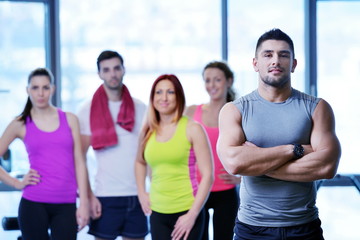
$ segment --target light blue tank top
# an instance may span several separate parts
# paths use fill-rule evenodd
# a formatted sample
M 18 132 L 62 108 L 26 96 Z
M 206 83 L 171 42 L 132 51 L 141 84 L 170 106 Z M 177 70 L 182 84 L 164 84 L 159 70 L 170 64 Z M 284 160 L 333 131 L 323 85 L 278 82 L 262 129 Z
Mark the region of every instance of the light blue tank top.
M 251 225 L 271 227 L 281 227 L 297 225 L 309 222 L 318 218 L 318 210 L 315 205 L 316 195 L 316 188 L 314 182 L 298 182 L 284 181 L 265 176 L 243 176 L 240 192 L 241 204 L 238 213 L 238 219 L 242 222 Z M 246 139 L 260 147 L 270 147 L 295 143 L 302 144 L 310 144 L 310 138 L 312 127 L 312 115 L 320 99 L 300 92 L 292 88 L 292 94 L 286 101 L 279 103 L 270 102 L 262 98 L 259 94 L 257 90 L 245 96 L 238 99 L 233 102 L 240 112 L 242 116 L 242 125 Z

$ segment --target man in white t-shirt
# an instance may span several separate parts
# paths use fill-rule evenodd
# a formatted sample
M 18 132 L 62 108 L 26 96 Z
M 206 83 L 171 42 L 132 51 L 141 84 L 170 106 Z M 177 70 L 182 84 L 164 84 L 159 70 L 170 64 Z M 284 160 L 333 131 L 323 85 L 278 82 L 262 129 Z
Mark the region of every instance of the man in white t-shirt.
M 141 128 L 146 107 L 144 103 L 131 97 L 129 92 L 123 82 L 125 71 L 123 59 L 116 51 L 102 51 L 97 60 L 98 74 L 103 83 L 95 93 L 91 101 L 82 106 L 78 114 L 82 139 L 83 153 L 87 153 L 89 146 L 93 147 L 97 164 L 97 170 L 94 183 L 94 192 L 90 191 L 91 214 L 92 218 L 88 233 L 94 235 L 96 240 L 109 239 L 116 239 L 119 235 L 124 240 L 142 240 L 148 233 L 147 218 L 143 213 L 137 197 L 137 191 L 134 173 L 134 165 L 138 143 L 138 135 Z

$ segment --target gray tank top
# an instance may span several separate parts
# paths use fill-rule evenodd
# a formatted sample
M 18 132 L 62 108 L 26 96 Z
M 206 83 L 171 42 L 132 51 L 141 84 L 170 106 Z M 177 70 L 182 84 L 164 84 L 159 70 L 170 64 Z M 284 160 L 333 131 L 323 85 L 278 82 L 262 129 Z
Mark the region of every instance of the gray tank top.
M 241 202 L 238 213 L 238 219 L 242 222 L 251 225 L 271 227 L 281 227 L 297 225 L 309 222 L 318 218 L 318 210 L 315 205 L 316 197 L 316 191 L 315 182 L 298 182 L 284 181 L 265 176 L 243 176 L 240 191 L 240 198 Z M 279 103 L 270 102 L 262 98 L 256 90 L 249 94 L 238 99 L 233 102 L 240 112 L 242 116 L 242 126 L 247 140 L 262 148 L 295 143 L 302 144 L 310 144 L 310 138 L 312 127 L 312 115 L 320 99 L 300 92 L 292 88 L 292 94 L 286 101 Z

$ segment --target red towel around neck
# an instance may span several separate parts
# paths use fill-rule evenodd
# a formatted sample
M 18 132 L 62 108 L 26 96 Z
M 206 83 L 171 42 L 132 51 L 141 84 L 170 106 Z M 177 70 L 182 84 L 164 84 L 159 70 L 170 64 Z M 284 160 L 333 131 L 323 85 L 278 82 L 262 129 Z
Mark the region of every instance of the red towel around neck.
M 118 142 L 117 135 L 115 129 L 115 125 L 112 119 L 108 105 L 108 98 L 103 85 L 101 85 L 94 94 L 91 105 L 90 114 L 91 142 L 92 147 L 96 150 L 101 149 L 105 147 L 116 145 Z M 131 132 L 134 126 L 135 120 L 135 110 L 134 103 L 130 94 L 126 86 L 123 84 L 122 91 L 122 103 L 118 114 L 116 123 L 126 130 Z

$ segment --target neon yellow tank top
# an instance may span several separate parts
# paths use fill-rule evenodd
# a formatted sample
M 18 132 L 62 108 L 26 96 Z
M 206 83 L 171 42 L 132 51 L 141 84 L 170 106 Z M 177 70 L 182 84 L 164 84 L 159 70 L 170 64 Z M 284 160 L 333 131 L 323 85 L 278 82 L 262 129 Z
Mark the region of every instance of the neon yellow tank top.
M 196 161 L 194 152 L 190 142 L 188 140 L 186 134 L 186 127 L 189 119 L 183 116 L 179 121 L 173 137 L 168 142 L 160 142 L 156 141 L 156 133 L 153 133 L 150 137 L 145 147 L 144 156 L 146 161 L 152 169 L 152 176 L 150 190 L 151 209 L 156 212 L 168 214 L 182 212 L 190 209 L 192 205 L 198 188 L 198 184 L 196 176 L 195 165 Z

